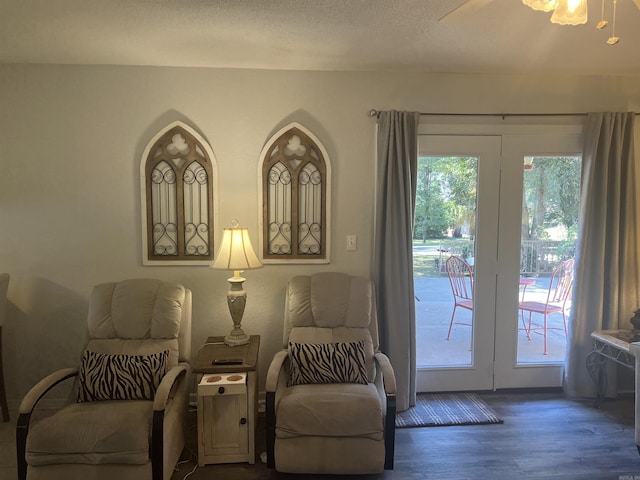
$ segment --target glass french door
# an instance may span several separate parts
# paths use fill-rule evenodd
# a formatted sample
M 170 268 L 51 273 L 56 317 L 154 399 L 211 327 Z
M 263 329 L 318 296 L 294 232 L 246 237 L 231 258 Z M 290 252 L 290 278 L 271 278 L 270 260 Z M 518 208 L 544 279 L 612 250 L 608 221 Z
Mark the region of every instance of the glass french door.
M 497 288 L 502 294 L 496 304 L 496 334 L 495 345 L 494 388 L 561 387 L 566 347 L 566 336 L 561 312 L 548 316 L 548 331 L 543 330 L 543 315 L 534 314 L 532 328 L 528 331 L 528 314 L 518 309 L 519 301 L 546 303 L 552 270 L 561 263 L 575 255 L 575 236 L 578 220 L 582 134 L 574 129 L 570 129 L 565 133 L 537 133 L 526 135 L 503 135 L 503 152 L 500 213 L 501 221 L 498 243 L 498 265 Z M 562 213 L 547 204 L 545 216 L 565 214 L 569 220 L 557 221 L 558 226 L 545 228 L 540 240 L 527 239 L 527 234 L 532 234 L 532 217 L 539 214 L 534 211 L 540 201 L 541 194 L 535 195 L 537 188 L 550 197 L 554 188 L 563 197 Z M 558 231 L 568 224 L 573 231 L 573 236 Z M 534 174 L 542 177 L 537 185 L 530 177 Z M 565 305 L 567 318 L 570 311 L 570 300 Z
M 523 187 L 527 165 L 545 160 L 579 155 L 581 142 L 580 130 L 578 126 L 560 127 L 558 133 L 546 133 L 544 128 L 519 126 L 497 132 L 486 127 L 482 135 L 432 134 L 420 135 L 419 170 L 414 240 L 414 282 L 416 293 L 417 391 L 490 390 L 500 388 L 561 386 L 562 358 L 528 354 L 536 351 L 540 332 L 536 328 L 528 332 L 522 326 L 519 302 L 544 290 L 544 280 L 535 275 L 525 276 L 522 271 L 523 229 L 527 188 Z M 456 256 L 468 264 L 472 280 L 472 308 L 465 308 L 463 298 L 455 302 L 446 261 Z
M 418 375 L 417 380 L 418 391 L 453 390 L 485 390 L 493 388 L 493 366 L 494 358 L 496 278 L 496 247 L 498 238 L 501 137 L 496 136 L 430 135 L 421 138 L 419 168 L 424 169 L 426 163 L 434 171 L 417 187 L 429 192 L 417 197 L 438 198 L 425 212 L 423 218 L 416 217 L 416 225 L 432 221 L 440 210 L 449 216 L 452 227 L 446 236 L 452 240 L 430 245 L 424 242 L 423 260 L 435 269 L 434 275 L 415 276 L 417 269 L 414 265 L 414 284 L 416 295 L 416 326 Z M 452 256 L 460 258 L 469 266 L 470 273 L 464 273 L 467 282 L 473 278 L 473 308 L 456 307 L 453 315 L 452 288 L 447 272 L 447 261 Z M 424 225 L 424 240 L 435 226 Z M 414 249 L 414 257 L 419 258 L 418 250 L 421 243 L 419 238 Z

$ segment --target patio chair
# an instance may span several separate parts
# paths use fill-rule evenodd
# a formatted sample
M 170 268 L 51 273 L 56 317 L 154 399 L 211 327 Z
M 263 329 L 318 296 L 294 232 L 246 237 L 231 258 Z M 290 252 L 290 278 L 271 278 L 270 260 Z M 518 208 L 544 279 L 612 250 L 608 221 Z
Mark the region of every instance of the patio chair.
M 547 346 L 547 334 L 549 330 L 563 330 L 566 338 L 567 333 L 566 308 L 567 301 L 571 298 L 574 274 L 574 259 L 569 259 L 558 265 L 553 271 L 548 290 L 547 297 L 545 302 L 531 301 L 524 301 L 519 302 L 519 307 L 524 323 L 524 311 L 529 312 L 528 325 L 526 328 L 528 334 L 533 330 L 536 334 L 542 329 L 543 341 L 543 351 L 544 355 L 548 355 Z M 548 323 L 548 315 L 555 313 L 562 313 L 563 321 L 563 327 L 551 327 Z M 532 313 L 542 314 L 543 318 L 543 326 L 532 326 Z
M 473 274 L 471 266 L 465 260 L 460 257 L 453 255 L 446 260 L 446 268 L 454 299 L 454 305 L 447 337 L 447 340 L 450 340 L 452 329 L 454 324 L 464 325 L 472 327 L 472 323 L 458 322 L 454 321 L 457 308 L 460 307 L 473 312 Z M 473 344 L 473 330 L 472 328 L 470 351 Z

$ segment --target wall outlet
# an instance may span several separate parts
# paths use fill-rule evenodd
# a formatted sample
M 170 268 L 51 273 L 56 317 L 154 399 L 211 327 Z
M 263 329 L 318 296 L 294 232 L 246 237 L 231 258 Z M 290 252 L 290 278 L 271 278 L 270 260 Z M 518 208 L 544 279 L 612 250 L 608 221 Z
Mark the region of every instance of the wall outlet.
M 357 249 L 357 236 L 355 235 L 347 235 L 346 240 L 346 250 L 349 251 L 356 251 Z

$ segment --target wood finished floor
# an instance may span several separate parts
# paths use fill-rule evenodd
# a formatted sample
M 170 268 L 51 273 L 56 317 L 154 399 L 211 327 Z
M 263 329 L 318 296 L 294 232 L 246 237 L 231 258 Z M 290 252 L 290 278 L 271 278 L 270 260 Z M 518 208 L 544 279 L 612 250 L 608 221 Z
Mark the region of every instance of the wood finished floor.
M 575 401 L 566 399 L 561 393 L 488 393 L 480 395 L 505 422 L 497 425 L 399 429 L 396 433 L 395 469 L 378 475 L 362 476 L 335 476 L 331 478 L 357 480 L 407 480 L 422 479 L 445 480 L 640 480 L 640 458 L 634 442 L 634 401 L 632 396 L 606 401 L 600 409 L 594 409 L 590 400 Z M 306 480 L 326 478 L 322 476 L 280 474 L 266 468 L 264 464 L 206 465 L 185 478 L 195 464 L 195 459 L 180 465 L 170 480 L 202 480 L 206 479 L 239 480 Z M 16 480 L 15 455 L 15 415 L 13 411 L 10 423 L 0 423 L 0 480 Z M 263 422 L 259 424 L 258 452 L 264 451 Z M 189 432 L 189 448 L 194 452 L 196 432 L 195 423 Z M 195 414 L 190 414 L 190 419 L 195 420 Z
M 331 477 L 355 480 L 407 480 L 422 479 L 445 480 L 518 480 L 526 479 L 551 480 L 640 480 L 640 456 L 634 442 L 634 400 L 632 396 L 607 401 L 598 409 L 594 408 L 591 400 L 569 401 L 560 393 L 520 393 L 488 393 L 480 395 L 496 412 L 505 424 L 493 425 L 397 429 L 396 434 L 395 469 L 378 475 Z M 318 475 L 288 475 L 271 471 L 264 465 L 235 464 L 231 465 L 208 465 L 198 469 L 186 479 L 193 480 L 214 479 L 237 480 L 300 480 L 326 478 Z M 192 470 L 194 463 L 180 465 L 179 471 L 172 476 L 172 480 L 181 480 Z M 264 451 L 264 435 L 260 434 L 257 447 L 258 452 Z

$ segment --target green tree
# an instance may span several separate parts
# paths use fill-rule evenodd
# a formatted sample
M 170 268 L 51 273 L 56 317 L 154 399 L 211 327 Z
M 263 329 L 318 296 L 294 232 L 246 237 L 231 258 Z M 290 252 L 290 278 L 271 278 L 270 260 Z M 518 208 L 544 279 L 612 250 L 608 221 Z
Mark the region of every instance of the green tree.
M 465 157 L 420 157 L 418 164 L 418 170 L 414 237 L 423 240 L 442 237 L 448 228 L 453 228 L 467 222 L 473 227 L 475 223 L 476 165 L 476 159 Z
M 446 192 L 447 200 L 453 212 L 455 226 L 459 226 L 466 222 L 470 225 L 473 234 L 475 227 L 475 217 L 477 186 L 477 159 L 473 157 L 449 157 L 443 164 L 442 174 L 444 177 L 447 187 Z
M 424 241 L 429 238 L 437 238 L 442 237 L 449 224 L 449 220 L 444 202 L 442 196 L 443 185 L 442 182 L 442 177 L 439 172 L 442 161 L 440 157 L 420 157 L 418 164 L 418 169 L 414 237 L 420 238 Z
M 571 240 L 575 240 L 579 215 L 580 180 L 581 160 L 575 157 L 534 157 L 533 162 L 533 169 L 525 171 L 524 180 L 525 201 L 523 205 L 523 224 L 528 225 L 528 231 L 524 232 L 525 238 L 533 240 L 546 238 L 549 227 L 565 226 Z

